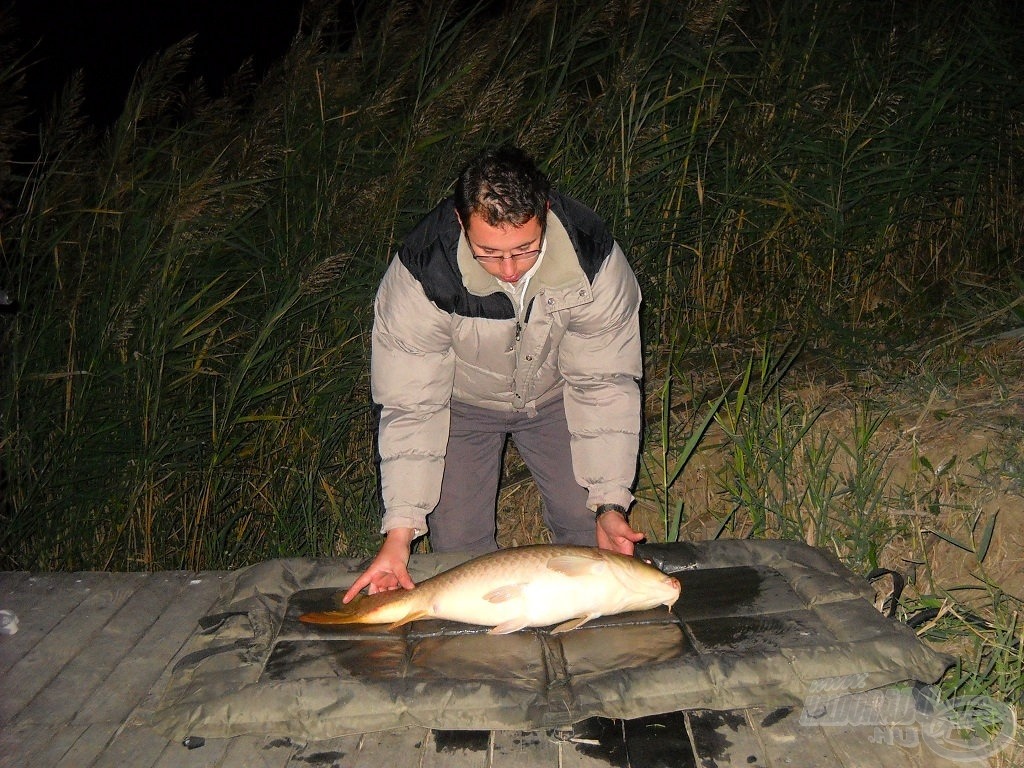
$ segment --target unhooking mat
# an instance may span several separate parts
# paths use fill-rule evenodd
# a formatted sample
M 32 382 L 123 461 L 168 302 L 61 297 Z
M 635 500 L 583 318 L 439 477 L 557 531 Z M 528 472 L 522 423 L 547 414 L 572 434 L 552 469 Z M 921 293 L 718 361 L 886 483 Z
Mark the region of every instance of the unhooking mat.
M 726 709 L 796 705 L 841 681 L 844 694 L 906 680 L 935 682 L 951 661 L 927 647 L 906 627 L 882 616 L 871 604 L 872 589 L 831 557 L 800 543 L 777 541 L 719 541 L 706 543 L 640 546 L 637 554 L 680 579 L 683 593 L 671 612 L 663 608 L 602 618 L 566 634 L 552 635 L 544 628 L 490 636 L 485 628 L 437 620 L 416 621 L 390 633 L 380 625 L 327 630 L 305 626 L 296 619 L 303 612 L 330 607 L 333 595 L 353 582 L 363 564 L 350 560 L 285 559 L 266 562 L 234 573 L 216 612 L 200 621 L 200 629 L 180 655 L 151 724 L 171 736 L 225 737 L 253 732 L 316 739 L 415 725 L 441 729 L 542 729 L 566 726 L 592 716 L 633 718 L 685 709 Z M 441 555 L 413 555 L 410 573 L 418 581 L 458 564 L 466 558 Z

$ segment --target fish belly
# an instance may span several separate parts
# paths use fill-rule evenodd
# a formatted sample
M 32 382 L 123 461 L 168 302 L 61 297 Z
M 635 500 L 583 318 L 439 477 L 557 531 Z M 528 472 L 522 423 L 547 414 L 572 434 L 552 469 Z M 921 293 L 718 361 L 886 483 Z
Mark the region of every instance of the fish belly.
M 576 579 L 555 574 L 532 574 L 520 581 L 511 580 L 487 582 L 460 589 L 454 587 L 432 600 L 428 612 L 439 618 L 492 627 L 513 622 L 532 627 L 542 627 L 587 615 L 599 615 L 604 589 L 593 579 Z

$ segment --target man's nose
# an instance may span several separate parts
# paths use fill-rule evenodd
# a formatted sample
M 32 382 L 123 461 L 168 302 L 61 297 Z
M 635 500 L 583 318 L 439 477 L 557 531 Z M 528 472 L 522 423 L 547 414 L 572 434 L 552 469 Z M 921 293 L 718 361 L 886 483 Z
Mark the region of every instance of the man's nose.
M 507 258 L 500 261 L 501 276 L 511 276 L 516 273 L 517 267 L 515 260 L 510 258 Z

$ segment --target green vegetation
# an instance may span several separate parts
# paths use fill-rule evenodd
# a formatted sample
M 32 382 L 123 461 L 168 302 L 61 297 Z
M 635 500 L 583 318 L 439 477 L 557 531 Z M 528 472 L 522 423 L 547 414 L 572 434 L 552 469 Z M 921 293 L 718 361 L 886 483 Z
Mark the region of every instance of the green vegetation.
M 920 631 L 963 652 L 950 689 L 1021 697 L 1022 580 L 996 562 L 1019 545 L 1024 468 L 1021 351 L 1024 321 L 1021 188 L 1024 38 L 1005 4 L 824 2 L 522 2 L 505 3 L 376 3 L 350 40 L 316 9 L 286 58 L 258 83 L 243 73 L 224 97 L 212 98 L 184 78 L 187 41 L 140 70 L 119 121 L 102 133 L 88 128 L 80 113 L 81 83 L 72 80 L 44 124 L 38 162 L 0 172 L 0 285 L 18 304 L 0 315 L 0 568 L 225 568 L 282 555 L 362 555 L 376 548 L 378 513 L 367 363 L 373 292 L 401 234 L 446 193 L 463 160 L 483 144 L 514 140 L 539 158 L 560 188 L 588 202 L 609 221 L 636 268 L 645 296 L 647 438 L 641 463 L 638 514 L 650 537 L 783 536 L 825 547 L 861 574 L 883 564 L 912 575 L 904 610 L 937 609 Z M 21 59 L 9 46 L 0 49 L 0 161 L 14 147 Z M 518 492 L 508 519 L 532 514 Z M 952 446 L 936 443 L 942 425 L 953 425 Z M 971 443 L 965 433 L 980 425 L 991 440 Z

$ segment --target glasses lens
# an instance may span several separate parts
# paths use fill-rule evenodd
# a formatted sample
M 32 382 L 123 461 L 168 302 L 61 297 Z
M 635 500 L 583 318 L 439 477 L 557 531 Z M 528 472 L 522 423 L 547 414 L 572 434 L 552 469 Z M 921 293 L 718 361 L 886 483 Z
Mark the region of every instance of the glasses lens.
M 531 260 L 535 258 L 540 254 L 540 249 L 518 254 L 512 254 L 506 257 L 498 256 L 474 256 L 478 261 L 490 264 L 499 264 L 504 261 L 511 260 L 518 262 L 523 262 Z

